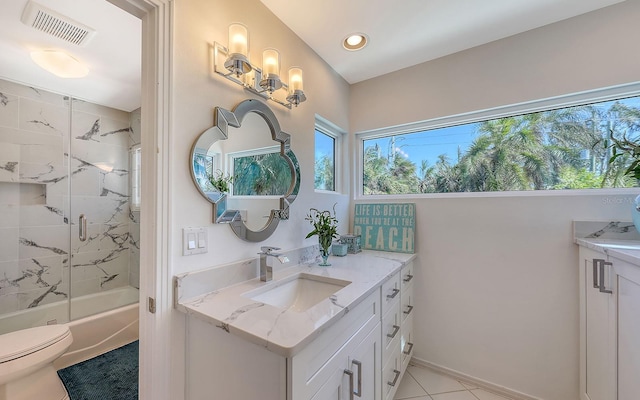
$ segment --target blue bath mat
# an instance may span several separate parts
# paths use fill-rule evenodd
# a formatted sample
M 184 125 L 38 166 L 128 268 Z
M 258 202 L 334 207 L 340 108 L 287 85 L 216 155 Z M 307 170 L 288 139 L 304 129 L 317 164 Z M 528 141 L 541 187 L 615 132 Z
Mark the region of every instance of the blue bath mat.
M 58 373 L 68 392 L 71 400 L 138 400 L 138 341 L 129 344 L 91 359 L 60 370 Z

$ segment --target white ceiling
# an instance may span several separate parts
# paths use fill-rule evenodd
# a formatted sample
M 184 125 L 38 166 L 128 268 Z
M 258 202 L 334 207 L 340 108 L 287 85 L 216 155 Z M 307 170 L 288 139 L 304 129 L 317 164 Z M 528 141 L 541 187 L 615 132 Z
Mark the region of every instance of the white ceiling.
M 614 4 L 623 0 L 295 0 L 261 0 L 264 4 L 351 84 L 444 56 Z M 342 41 L 349 33 L 360 32 L 367 34 L 370 39 L 368 46 L 357 52 L 350 52 L 342 48 Z
M 509 36 L 617 3 L 621 0 L 352 0 L 260 0 L 351 84 Z M 21 23 L 20 18 L 27 0 L 0 0 L 0 78 L 5 78 L 123 110 L 130 111 L 140 106 L 141 64 L 141 21 L 104 0 L 35 0 L 43 5 L 95 29 L 98 34 L 84 47 L 76 46 L 37 31 Z M 88 77 L 76 79 L 61 79 L 43 70 L 30 61 L 30 52 L 37 49 L 61 49 L 90 66 Z M 341 47 L 343 38 L 353 32 L 364 32 L 370 37 L 370 45 L 358 52 L 348 52 Z
M 27 0 L 0 0 L 0 78 L 4 78 L 62 94 L 71 95 L 95 103 L 127 111 L 132 111 L 140 106 L 141 90 L 141 21 L 104 0 L 36 0 L 37 3 L 73 19 L 96 30 L 97 34 L 93 38 L 86 46 L 81 47 L 43 33 L 23 24 L 20 19 Z M 39 49 L 52 49 L 63 50 L 88 66 L 90 70 L 88 77 L 75 79 L 66 79 L 60 78 L 38 67 L 30 58 L 30 52 Z

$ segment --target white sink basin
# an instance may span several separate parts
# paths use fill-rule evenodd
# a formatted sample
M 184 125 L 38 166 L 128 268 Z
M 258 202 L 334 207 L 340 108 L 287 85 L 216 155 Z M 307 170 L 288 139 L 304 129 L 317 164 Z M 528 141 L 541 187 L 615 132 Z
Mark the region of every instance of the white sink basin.
M 299 312 L 303 312 L 334 294 L 352 282 L 337 279 L 302 273 L 268 284 L 261 288 L 243 294 L 244 297 L 280 308 Z

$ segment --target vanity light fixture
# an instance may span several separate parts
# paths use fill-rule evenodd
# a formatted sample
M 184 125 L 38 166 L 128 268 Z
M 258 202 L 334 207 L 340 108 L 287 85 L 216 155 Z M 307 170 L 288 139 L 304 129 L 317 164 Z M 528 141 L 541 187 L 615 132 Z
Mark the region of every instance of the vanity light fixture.
M 79 61 L 65 52 L 56 50 L 42 50 L 31 52 L 31 58 L 38 66 L 55 75 L 62 78 L 81 78 L 87 76 L 89 72 L 89 69 Z
M 280 74 L 280 53 L 275 49 L 265 49 L 263 53 L 263 69 L 262 74 L 263 78 L 258 85 L 271 94 L 282 87 L 282 83 L 279 76 Z
M 235 22 L 229 26 L 228 48 L 214 41 L 214 49 L 213 62 L 214 72 L 239 85 L 245 89 L 265 99 L 273 101 L 289 109 L 305 101 L 306 97 L 303 90 L 302 69 L 298 67 L 289 68 L 289 84 L 283 82 L 280 76 L 281 64 L 280 54 L 277 49 L 269 48 L 264 50 L 262 56 L 262 69 L 249 61 L 249 34 L 246 26 Z M 280 89 L 284 89 L 284 94 L 280 94 Z
M 238 23 L 234 23 L 229 26 L 229 33 L 228 42 L 229 46 L 228 57 L 224 64 L 225 68 L 238 77 L 251 71 L 252 69 L 251 65 L 248 60 L 248 47 L 249 41 L 247 28 L 243 25 Z
M 365 47 L 368 43 L 368 36 L 362 33 L 353 33 L 344 38 L 342 45 L 347 50 L 352 51 L 356 51 L 361 49 Z

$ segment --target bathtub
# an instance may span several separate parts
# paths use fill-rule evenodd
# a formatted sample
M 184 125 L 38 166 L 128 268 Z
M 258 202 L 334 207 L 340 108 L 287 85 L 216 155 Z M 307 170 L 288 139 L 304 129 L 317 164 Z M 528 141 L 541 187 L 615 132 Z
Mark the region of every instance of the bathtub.
M 71 299 L 71 322 L 67 323 L 73 335 L 73 343 L 65 354 L 54 363 L 57 370 L 94 357 L 134 341 L 138 339 L 138 290 L 132 287 L 125 287 Z M 67 320 L 69 311 L 67 301 L 62 301 L 44 305 L 30 309 L 0 316 L 0 334 L 26 327 L 38 326 Z M 114 309 L 113 306 L 128 304 Z

